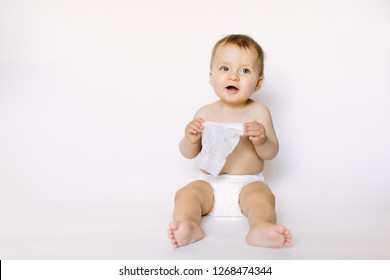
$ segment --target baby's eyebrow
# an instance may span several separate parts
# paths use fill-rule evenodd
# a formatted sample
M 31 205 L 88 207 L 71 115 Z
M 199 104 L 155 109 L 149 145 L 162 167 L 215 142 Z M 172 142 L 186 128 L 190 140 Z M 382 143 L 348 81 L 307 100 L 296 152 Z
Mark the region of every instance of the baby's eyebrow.
M 224 61 L 222 62 L 217 62 L 218 65 L 230 65 L 235 64 L 230 62 Z M 249 63 L 244 63 L 246 64 L 239 64 L 240 67 L 253 67 L 253 65 Z
M 251 64 L 242 64 L 241 67 L 244 67 L 253 68 L 255 67 Z

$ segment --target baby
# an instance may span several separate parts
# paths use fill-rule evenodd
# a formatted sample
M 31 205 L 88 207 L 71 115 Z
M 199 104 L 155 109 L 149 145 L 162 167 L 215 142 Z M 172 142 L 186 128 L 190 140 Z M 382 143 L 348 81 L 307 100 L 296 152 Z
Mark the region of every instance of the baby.
M 278 154 L 279 144 L 268 108 L 262 103 L 254 101 L 251 96 L 260 89 L 263 81 L 263 50 L 256 41 L 246 35 L 230 35 L 217 42 L 212 51 L 209 81 L 220 100 L 200 108 L 196 113 L 193 120 L 185 127 L 185 134 L 180 143 L 180 153 L 189 160 L 197 157 L 200 171 L 200 179 L 192 182 L 176 192 L 173 219 L 169 226 L 168 233 L 170 241 L 175 248 L 193 243 L 203 238 L 205 233 L 200 224 L 202 215 L 220 216 L 247 216 L 250 228 L 245 240 L 249 245 L 265 247 L 286 247 L 292 242 L 291 234 L 285 226 L 276 224 L 275 198 L 269 187 L 264 183 L 262 173 L 265 160 L 273 159 Z

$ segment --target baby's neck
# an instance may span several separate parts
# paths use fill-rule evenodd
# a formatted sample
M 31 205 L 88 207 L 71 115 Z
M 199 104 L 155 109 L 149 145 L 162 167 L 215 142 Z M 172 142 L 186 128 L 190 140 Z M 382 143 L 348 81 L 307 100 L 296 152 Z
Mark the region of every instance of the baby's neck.
M 250 99 L 248 99 L 245 103 L 235 104 L 229 104 L 222 101 L 218 101 L 218 105 L 220 112 L 220 114 L 225 116 L 229 116 L 229 118 L 238 119 L 239 119 L 244 115 L 247 110 L 249 104 L 250 104 L 254 101 Z

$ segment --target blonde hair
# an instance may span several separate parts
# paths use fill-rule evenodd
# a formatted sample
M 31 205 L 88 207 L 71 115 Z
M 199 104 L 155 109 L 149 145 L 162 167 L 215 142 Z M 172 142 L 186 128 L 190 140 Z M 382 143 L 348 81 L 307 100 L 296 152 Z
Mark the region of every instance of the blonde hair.
M 259 73 L 259 77 L 263 77 L 264 63 L 264 54 L 262 49 L 260 45 L 252 38 L 246 35 L 238 34 L 231 34 L 219 40 L 214 46 L 212 52 L 210 63 L 210 69 L 217 50 L 220 46 L 229 45 L 233 45 L 237 46 L 242 49 L 246 50 L 251 49 L 255 50 L 257 54 L 258 67 Z

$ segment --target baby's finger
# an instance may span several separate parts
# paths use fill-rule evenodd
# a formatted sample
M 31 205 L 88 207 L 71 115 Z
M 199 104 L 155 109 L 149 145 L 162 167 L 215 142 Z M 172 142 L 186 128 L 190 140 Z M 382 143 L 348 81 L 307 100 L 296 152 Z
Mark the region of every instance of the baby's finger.
M 245 128 L 246 127 L 250 127 L 259 125 L 261 123 L 255 122 L 257 121 L 253 121 L 251 122 L 247 122 L 243 124 Z
M 247 136 L 260 136 L 262 134 L 261 130 L 251 130 L 247 131 Z
M 201 133 L 203 129 L 203 126 L 200 125 L 196 123 L 190 123 L 192 124 L 188 125 L 188 130 L 189 132 L 194 134 Z
M 260 134 L 262 130 L 260 127 L 246 127 L 248 128 L 244 128 L 244 134 L 248 136 L 250 135 L 251 136 L 255 136 Z
M 201 118 L 197 118 L 193 120 L 196 121 L 202 124 L 206 121 L 205 120 Z
M 262 126 L 258 123 L 256 122 L 252 122 L 250 123 L 246 123 L 244 126 L 244 130 L 248 130 L 247 131 L 259 129 Z
M 196 125 L 194 125 L 197 132 L 202 132 L 203 130 L 203 124 L 198 122 L 196 123 L 194 124 Z

